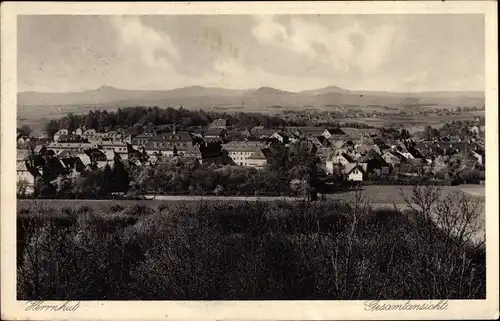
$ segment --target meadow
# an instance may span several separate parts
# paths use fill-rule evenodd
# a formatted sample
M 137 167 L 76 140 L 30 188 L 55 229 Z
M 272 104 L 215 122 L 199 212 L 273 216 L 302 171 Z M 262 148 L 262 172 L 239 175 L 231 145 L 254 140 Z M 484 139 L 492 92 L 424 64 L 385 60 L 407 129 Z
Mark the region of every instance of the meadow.
M 468 237 L 470 230 L 456 234 L 458 225 L 439 227 L 422 211 L 398 210 L 394 208 L 374 208 L 368 199 L 359 194 L 350 200 L 311 203 L 302 201 L 288 202 L 222 202 L 170 203 L 128 204 L 124 202 L 71 205 L 60 203 L 20 201 L 17 211 L 18 300 L 123 300 L 262 299 L 329 299 L 333 300 L 418 299 L 485 299 L 485 247 L 473 244 Z

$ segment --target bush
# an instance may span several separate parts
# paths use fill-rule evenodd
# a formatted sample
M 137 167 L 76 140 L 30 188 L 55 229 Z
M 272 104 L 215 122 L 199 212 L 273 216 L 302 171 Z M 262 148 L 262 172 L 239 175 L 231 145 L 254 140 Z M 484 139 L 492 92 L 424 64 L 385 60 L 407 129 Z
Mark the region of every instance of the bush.
M 175 206 L 169 207 L 160 205 L 157 210 L 138 204 L 131 205 L 119 212 L 109 213 L 109 209 L 65 209 L 61 211 L 48 207 L 41 211 L 25 208 L 18 211 L 18 299 L 71 300 L 94 299 L 145 300 L 232 299 L 338 299 L 349 300 L 485 298 L 485 248 L 474 245 L 469 238 L 473 229 L 466 229 L 466 238 L 459 239 L 449 233 L 457 227 L 449 224 L 445 229 L 439 229 L 433 222 L 425 221 L 425 212 L 411 210 L 407 214 L 394 209 L 373 210 L 367 200 L 357 195 L 353 200 L 345 202 L 312 204 L 307 202 L 247 202 L 235 203 L 221 202 L 199 203 L 197 207 Z M 445 199 L 438 204 L 460 204 L 455 208 L 440 205 L 440 212 L 449 214 L 466 210 L 465 203 Z M 449 222 L 443 213 L 443 222 Z

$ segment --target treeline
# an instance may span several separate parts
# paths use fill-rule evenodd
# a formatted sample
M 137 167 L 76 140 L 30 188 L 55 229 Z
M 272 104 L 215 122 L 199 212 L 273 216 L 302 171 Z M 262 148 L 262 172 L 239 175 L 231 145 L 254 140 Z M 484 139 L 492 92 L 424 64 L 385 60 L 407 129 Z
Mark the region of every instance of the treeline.
M 127 131 L 132 134 L 139 134 L 144 126 L 158 126 L 172 124 L 176 124 L 184 129 L 196 126 L 203 126 L 207 125 L 216 119 L 226 119 L 230 125 L 240 127 L 246 127 L 263 126 L 268 128 L 272 128 L 289 125 L 294 126 L 296 122 L 287 122 L 280 118 L 275 116 L 271 116 L 258 113 L 224 113 L 200 110 L 190 110 L 182 108 L 177 109 L 173 108 L 145 107 L 133 107 L 119 108 L 117 111 L 95 110 L 90 111 L 87 115 L 81 115 L 69 114 L 59 120 L 51 120 L 45 127 L 46 132 L 51 136 L 60 129 L 67 129 L 71 131 L 79 127 L 84 126 L 88 129 L 94 129 L 99 132 L 112 128 L 119 128 Z
M 338 122 L 319 124 L 310 120 L 298 119 L 284 119 L 280 117 L 256 113 L 239 112 L 235 113 L 219 112 L 199 110 L 190 110 L 182 108 L 176 109 L 171 107 L 167 108 L 151 107 L 139 107 L 132 107 L 120 108 L 116 111 L 98 110 L 92 110 L 86 115 L 82 115 L 70 114 L 58 120 L 50 120 L 45 127 L 46 132 L 50 137 L 60 129 L 67 129 L 70 131 L 83 126 L 88 129 L 94 129 L 99 132 L 118 128 L 126 131 L 131 134 L 139 134 L 146 128 L 150 127 L 177 124 L 181 129 L 189 129 L 194 127 L 205 126 L 209 124 L 216 119 L 226 119 L 231 126 L 239 128 L 249 128 L 257 126 L 263 126 L 266 128 L 279 128 L 287 126 L 319 126 L 328 127 L 375 128 L 367 124 L 354 122 L 339 123 Z
M 29 201 L 18 204 L 17 227 L 17 300 L 208 300 L 212 299 L 275 300 L 320 299 L 331 300 L 484 299 L 486 294 L 485 248 L 470 242 L 470 231 L 475 230 L 472 221 L 461 219 L 469 216 L 463 199 L 439 199 L 442 216 L 439 230 L 424 211 L 417 208 L 404 213 L 394 209 L 374 209 L 362 197 L 341 203 L 313 204 L 305 202 L 280 202 L 276 203 L 246 202 L 231 203 L 201 202 L 191 206 L 162 204 L 156 208 L 136 204 L 125 206 L 118 203 L 108 206 L 70 208 Z M 449 215 L 460 215 L 460 220 L 446 220 Z

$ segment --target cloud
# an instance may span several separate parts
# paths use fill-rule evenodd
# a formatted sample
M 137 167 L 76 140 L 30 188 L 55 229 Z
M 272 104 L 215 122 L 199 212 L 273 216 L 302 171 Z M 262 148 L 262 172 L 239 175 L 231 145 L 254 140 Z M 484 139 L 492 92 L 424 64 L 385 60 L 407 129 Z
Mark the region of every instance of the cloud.
M 274 87 L 278 89 L 297 91 L 307 89 L 314 89 L 330 85 L 330 79 L 320 78 L 303 75 L 298 75 L 294 76 L 271 73 L 257 66 L 245 66 L 241 61 L 231 58 L 226 60 L 217 60 L 213 66 L 213 72 L 210 74 L 206 74 L 198 81 L 205 81 L 204 85 L 211 85 L 237 89 L 250 88 L 256 88 L 264 86 Z
M 479 15 L 264 15 L 258 16 L 247 15 L 161 16 L 79 16 L 23 16 L 18 23 L 18 85 L 22 90 L 73 91 L 95 88 L 104 84 L 131 89 L 162 89 L 196 85 L 207 85 L 234 88 L 269 86 L 287 90 L 297 90 L 334 85 L 346 88 L 395 91 L 422 90 L 482 90 L 485 84 L 484 17 Z M 50 39 L 51 46 L 45 46 Z
M 391 25 L 382 25 L 376 28 L 369 28 L 356 21 L 339 28 L 332 30 L 325 25 L 310 21 L 298 16 L 291 17 L 288 27 L 276 20 L 275 16 L 260 16 L 255 18 L 256 24 L 252 30 L 252 34 L 260 44 L 270 46 L 279 47 L 290 52 L 298 54 L 310 60 L 325 60 L 336 71 L 347 72 L 355 68 L 368 72 L 372 72 L 378 69 L 387 57 L 390 49 L 390 45 L 395 33 L 395 28 Z
M 285 26 L 282 25 L 274 20 L 273 16 L 265 15 L 259 15 L 255 16 L 255 20 L 259 23 L 251 30 L 254 37 L 263 44 L 270 45 L 277 43 L 286 43 L 289 38 Z
M 121 42 L 128 50 L 132 50 L 137 54 L 143 62 L 153 67 L 171 67 L 170 59 L 176 60 L 180 58 L 180 54 L 171 39 L 169 35 L 144 25 L 138 17 L 133 17 L 115 16 L 111 21 L 113 26 L 118 33 Z

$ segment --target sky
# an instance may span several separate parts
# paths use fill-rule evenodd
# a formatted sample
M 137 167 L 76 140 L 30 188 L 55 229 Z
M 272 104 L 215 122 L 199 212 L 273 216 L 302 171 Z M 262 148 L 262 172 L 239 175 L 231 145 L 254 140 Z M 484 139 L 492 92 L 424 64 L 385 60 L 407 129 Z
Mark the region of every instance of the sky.
M 284 90 L 297 91 L 333 86 L 356 90 L 374 90 L 403 92 L 453 90 L 484 90 L 485 74 L 485 47 L 484 16 L 459 14 L 393 15 L 219 15 L 89 16 L 19 16 L 18 21 L 18 91 L 67 92 L 95 89 L 103 85 L 126 89 L 169 89 L 195 85 L 239 89 L 246 89 L 267 86 Z

